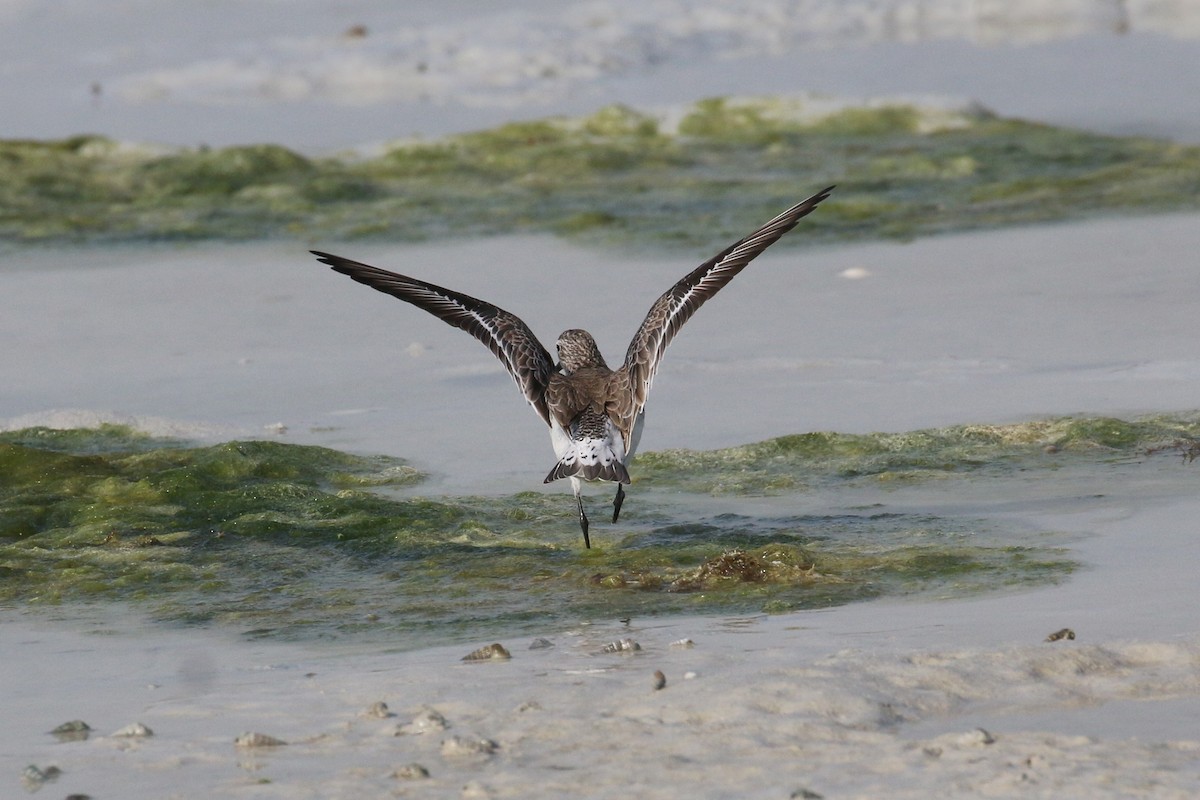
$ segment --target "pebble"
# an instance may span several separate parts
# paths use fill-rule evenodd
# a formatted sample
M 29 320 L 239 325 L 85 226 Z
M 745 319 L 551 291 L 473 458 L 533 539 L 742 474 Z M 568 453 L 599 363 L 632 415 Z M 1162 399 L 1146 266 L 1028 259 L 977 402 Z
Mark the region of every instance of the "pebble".
M 386 703 L 382 701 L 376 701 L 364 712 L 364 716 L 376 718 L 386 718 L 395 717 L 394 713 L 390 711 Z
M 34 792 L 41 788 L 44 783 L 55 781 L 61 776 L 62 772 L 57 766 L 49 766 L 43 769 L 31 764 L 24 769 L 22 773 L 22 781 L 30 792 Z
M 698 678 L 698 673 L 694 671 L 686 671 L 683 676 L 684 680 L 692 680 Z
M 430 777 L 429 770 L 419 763 L 412 763 L 396 769 L 392 776 L 399 779 L 412 780 L 426 779 Z
M 529 650 L 547 649 L 555 646 L 553 642 L 548 639 L 539 637 L 533 640 L 529 646 Z
M 236 737 L 234 743 L 236 747 L 243 748 L 273 747 L 286 745 L 287 742 L 265 734 L 254 732 L 247 732 Z
M 442 741 L 441 753 L 443 757 L 456 758 L 484 756 L 489 757 L 495 753 L 499 746 L 495 741 L 484 738 L 474 738 L 454 736 Z
M 112 734 L 113 737 L 142 738 L 152 737 L 154 734 L 150 728 L 139 722 L 136 722 L 123 727 Z
M 655 690 L 660 690 L 664 688 L 667 682 L 665 674 L 660 670 L 656 670 L 654 673 L 654 683 L 653 685 Z
M 1048 635 L 1045 640 L 1047 642 L 1053 642 L 1066 639 L 1067 640 L 1074 640 L 1076 636 L 1075 632 L 1069 628 L 1064 628 Z
M 511 655 L 508 650 L 498 643 L 494 643 L 471 652 L 460 660 L 467 662 L 473 662 L 503 660 L 511 659 Z
M 476 780 L 472 780 L 463 785 L 461 797 L 465 800 L 487 800 L 492 797 L 492 792 L 486 785 Z
M 642 649 L 639 643 L 633 640 L 626 638 L 615 642 L 606 643 L 600 652 L 607 653 L 630 652 L 639 651 Z
M 996 739 L 991 733 L 982 728 L 978 728 L 949 738 L 955 744 L 961 746 L 987 746 L 995 743 Z
M 81 720 L 74 720 L 61 724 L 49 732 L 63 742 L 86 740 L 93 729 L 85 722 Z
M 408 723 L 398 726 L 394 735 L 398 736 L 407 735 L 418 735 L 446 730 L 449 726 L 444 716 L 432 708 L 426 708 L 421 711 Z

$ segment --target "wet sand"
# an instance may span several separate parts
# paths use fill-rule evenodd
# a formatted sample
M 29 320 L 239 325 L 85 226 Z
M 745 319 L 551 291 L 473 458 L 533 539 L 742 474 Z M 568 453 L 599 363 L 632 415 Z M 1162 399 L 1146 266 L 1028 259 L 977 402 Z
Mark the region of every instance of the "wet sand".
M 532 797 L 788 797 L 805 790 L 827 797 L 1029 796 L 1050 798 L 1191 797 L 1200 778 L 1200 744 L 1194 729 L 1200 706 L 1200 657 L 1188 567 L 1200 554 L 1191 530 L 1200 502 L 1181 500 L 1153 506 L 1124 500 L 1096 508 L 1063 509 L 1037 522 L 1087 534 L 1078 547 L 1090 570 L 1060 587 L 956 602 L 874 603 L 772 617 L 611 621 L 544 632 L 552 647 L 531 648 L 530 640 L 505 640 L 512 660 L 463 663 L 469 645 L 399 653 L 319 643 L 301 646 L 237 640 L 216 631 L 146 630 L 133 615 L 59 622 L 7 619 L 2 627 L 8 712 L 0 729 L 0 769 L 11 783 L 27 764 L 63 770 L 48 792 L 141 798 L 212 796 L 277 797 L 395 796 Z M 96 729 L 86 741 L 59 743 L 45 731 L 77 717 Z M 238 748 L 233 740 L 248 731 L 287 741 L 283 747 Z M 137 720 L 155 731 L 149 739 L 125 739 L 110 734 Z M 640 643 L 636 652 L 605 652 L 606 645 L 626 639 Z M 1044 636 L 1068 625 L 1078 638 L 1047 643 Z M 429 778 L 404 778 L 402 767 L 423 766 Z M 368 713 L 381 700 L 394 717 Z
M 7 713 L 0 725 L 0 773 L 14 787 L 29 764 L 63 771 L 42 793 L 134 797 L 528 796 L 790 796 L 805 789 L 829 797 L 897 796 L 1188 797 L 1200 779 L 1198 636 L 1194 596 L 1194 467 L 1168 456 L 1147 461 L 1144 484 L 1106 483 L 1103 472 L 1036 492 L 934 483 L 887 495 L 890 510 L 951 507 L 1076 536 L 1068 551 L 1086 566 L 1061 585 L 950 601 L 869 602 L 823 611 L 743 618 L 592 620 L 543 632 L 551 649 L 495 635 L 513 654 L 511 661 L 464 664 L 459 659 L 486 640 L 397 653 L 345 642 L 271 643 L 210 629 L 179 630 L 143 623 L 134 610 L 64 608 L 6 612 L 0 634 Z M 646 443 L 705 447 L 808 429 L 897 429 L 941 421 L 1005 421 L 1036 413 L 1180 410 L 1200 389 L 1190 327 L 1197 290 L 1190 279 L 1198 221 L 1184 216 L 1095 222 L 767 256 L 699 316 L 673 348 L 651 404 Z M 283 421 L 285 439 L 408 456 L 474 492 L 526 489 L 549 450 L 512 387 L 476 343 L 401 306 L 339 282 L 285 247 L 258 245 L 176 250 L 41 251 L 4 276 L 5 292 L 23 312 L 4 318 L 10 335 L 39 325 L 38 298 L 53 296 L 65 314 L 56 338 L 4 359 L 20 403 L 33 410 L 54 396 L 159 419 L 146 425 L 217 438 Z M 580 255 L 575 271 L 534 278 L 533 267 L 479 272 L 473 252 L 529 254 L 530 242 L 495 241 L 409 250 L 377 246 L 365 256 L 438 265 L 445 283 L 484 282 L 482 294 L 524 311 L 537 331 L 556 330 L 565 310 L 521 302 L 528 281 L 556 294 L 586 270 L 620 269 L 629 282 L 609 292 L 650 296 L 682 263 L 639 259 L 615 268 L 607 258 L 546 241 L 543 259 Z M 489 469 L 463 469 L 462 443 L 483 440 L 504 457 Z M 798 329 L 799 342 L 755 332 L 762 305 Z M 428 706 L 449 721 L 446 730 L 394 736 Z M 60 743 L 45 732 L 78 718 L 96 730 L 86 741 Z M 595 326 L 601 342 L 620 341 L 641 306 Z M 714 410 L 754 402 L 756 412 L 715 427 L 698 424 Z M 236 748 L 234 738 L 254 731 L 289 743 L 275 748 Z M 155 731 L 147 740 L 110 735 L 136 721 Z M 605 653 L 605 645 L 628 638 L 641 644 L 637 652 Z M 395 777 L 413 762 L 430 772 L 428 780 Z M 385 701 L 396 717 L 362 716 L 377 701 Z M 748 398 L 729 393 L 748 380 L 765 387 Z M 1078 637 L 1047 644 L 1045 636 L 1066 626 Z M 52 414 L 30 411 L 9 424 L 48 421 Z M 798 288 L 785 299 L 777 289 L 782 275 Z M 87 422 L 88 413 L 62 412 L 60 421 Z

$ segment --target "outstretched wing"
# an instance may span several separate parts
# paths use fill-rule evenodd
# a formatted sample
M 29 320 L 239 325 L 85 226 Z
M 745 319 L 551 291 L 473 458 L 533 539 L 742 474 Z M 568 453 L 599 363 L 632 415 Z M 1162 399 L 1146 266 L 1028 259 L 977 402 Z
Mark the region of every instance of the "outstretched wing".
M 630 379 L 634 396 L 633 417 L 644 407 L 654 377 L 665 350 L 684 323 L 712 296 L 731 281 L 746 265 L 787 232 L 828 197 L 833 186 L 791 207 L 749 235 L 722 251 L 683 278 L 655 302 L 629 345 L 624 364 Z
M 549 427 L 550 417 L 545 398 L 546 387 L 555 369 L 553 359 L 524 322 L 516 316 L 487 302 L 432 284 L 338 256 L 318 251 L 310 251 L 323 263 L 358 282 L 412 304 L 469 333 L 486 345 L 502 362 L 534 410 Z

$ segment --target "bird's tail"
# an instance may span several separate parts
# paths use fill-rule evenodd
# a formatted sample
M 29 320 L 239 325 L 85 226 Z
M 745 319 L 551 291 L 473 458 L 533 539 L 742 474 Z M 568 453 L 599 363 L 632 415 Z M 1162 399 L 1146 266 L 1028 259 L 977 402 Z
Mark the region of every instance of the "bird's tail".
M 600 480 L 627 484 L 631 482 L 624 460 L 624 443 L 620 434 L 603 414 L 586 411 L 571 425 L 569 433 L 558 428 L 559 435 L 556 439 L 556 450 L 560 458 L 543 482 L 548 483 L 562 478 L 573 477 L 585 480 Z
M 594 440 L 585 440 L 569 450 L 555 465 L 543 482 L 548 483 L 562 478 L 575 477 L 586 480 L 596 480 L 616 482 L 626 484 L 632 483 L 627 468 L 617 457 L 616 453 L 602 441 Z

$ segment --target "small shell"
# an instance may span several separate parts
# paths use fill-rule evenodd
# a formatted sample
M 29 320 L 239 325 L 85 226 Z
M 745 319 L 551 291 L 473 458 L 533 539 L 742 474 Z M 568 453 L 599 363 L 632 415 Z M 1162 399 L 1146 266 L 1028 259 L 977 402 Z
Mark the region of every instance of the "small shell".
M 286 745 L 287 742 L 265 734 L 254 732 L 246 732 L 235 738 L 235 747 L 244 748 L 273 747 Z
M 684 673 L 683 678 L 686 680 L 692 680 L 698 678 L 698 673 L 694 671 L 688 671 Z
M 428 779 L 430 776 L 429 770 L 419 763 L 411 763 L 397 769 L 393 774 L 394 778 L 409 780 Z
M 654 679 L 653 688 L 656 690 L 660 690 L 664 688 L 667 682 L 666 677 L 661 670 L 656 670 L 654 673 Z
M 487 757 L 493 755 L 499 747 L 498 743 L 490 739 L 453 736 L 442 742 L 441 753 L 444 757 L 453 758 L 474 757 L 483 756 Z
M 684 638 L 671 642 L 669 646 L 672 648 L 681 649 L 692 649 L 695 645 L 694 641 L 689 638 Z
M 386 718 L 395 717 L 394 713 L 390 711 L 386 703 L 382 701 L 376 701 L 364 712 L 364 716 L 383 719 Z
M 467 662 L 494 661 L 495 660 L 507 660 L 511 658 L 511 654 L 500 643 L 494 643 L 471 652 L 460 660 Z
M 627 638 L 615 642 L 607 643 L 600 652 L 607 653 L 632 652 L 641 650 L 641 646 L 635 641 Z
M 136 722 L 125 726 L 112 734 L 113 737 L 142 738 L 150 737 L 154 735 L 152 730 L 140 722 Z
M 1045 640 L 1047 642 L 1053 642 L 1065 639 L 1068 640 L 1074 640 L 1076 636 L 1075 632 L 1069 628 L 1063 628 L 1047 636 Z
M 444 716 L 432 708 L 425 708 L 420 712 L 408 723 L 399 726 L 394 735 L 398 736 L 407 735 L 419 735 L 434 732 L 439 732 L 444 730 L 448 727 L 448 723 Z
M 994 736 L 984 728 L 977 728 L 971 731 L 947 737 L 955 744 L 963 747 L 970 746 L 985 746 L 994 744 L 996 740 Z
M 62 773 L 58 767 L 54 766 L 49 766 L 42 769 L 30 763 L 22 772 L 22 781 L 29 791 L 35 792 L 41 788 L 44 783 L 52 782 L 58 779 Z

